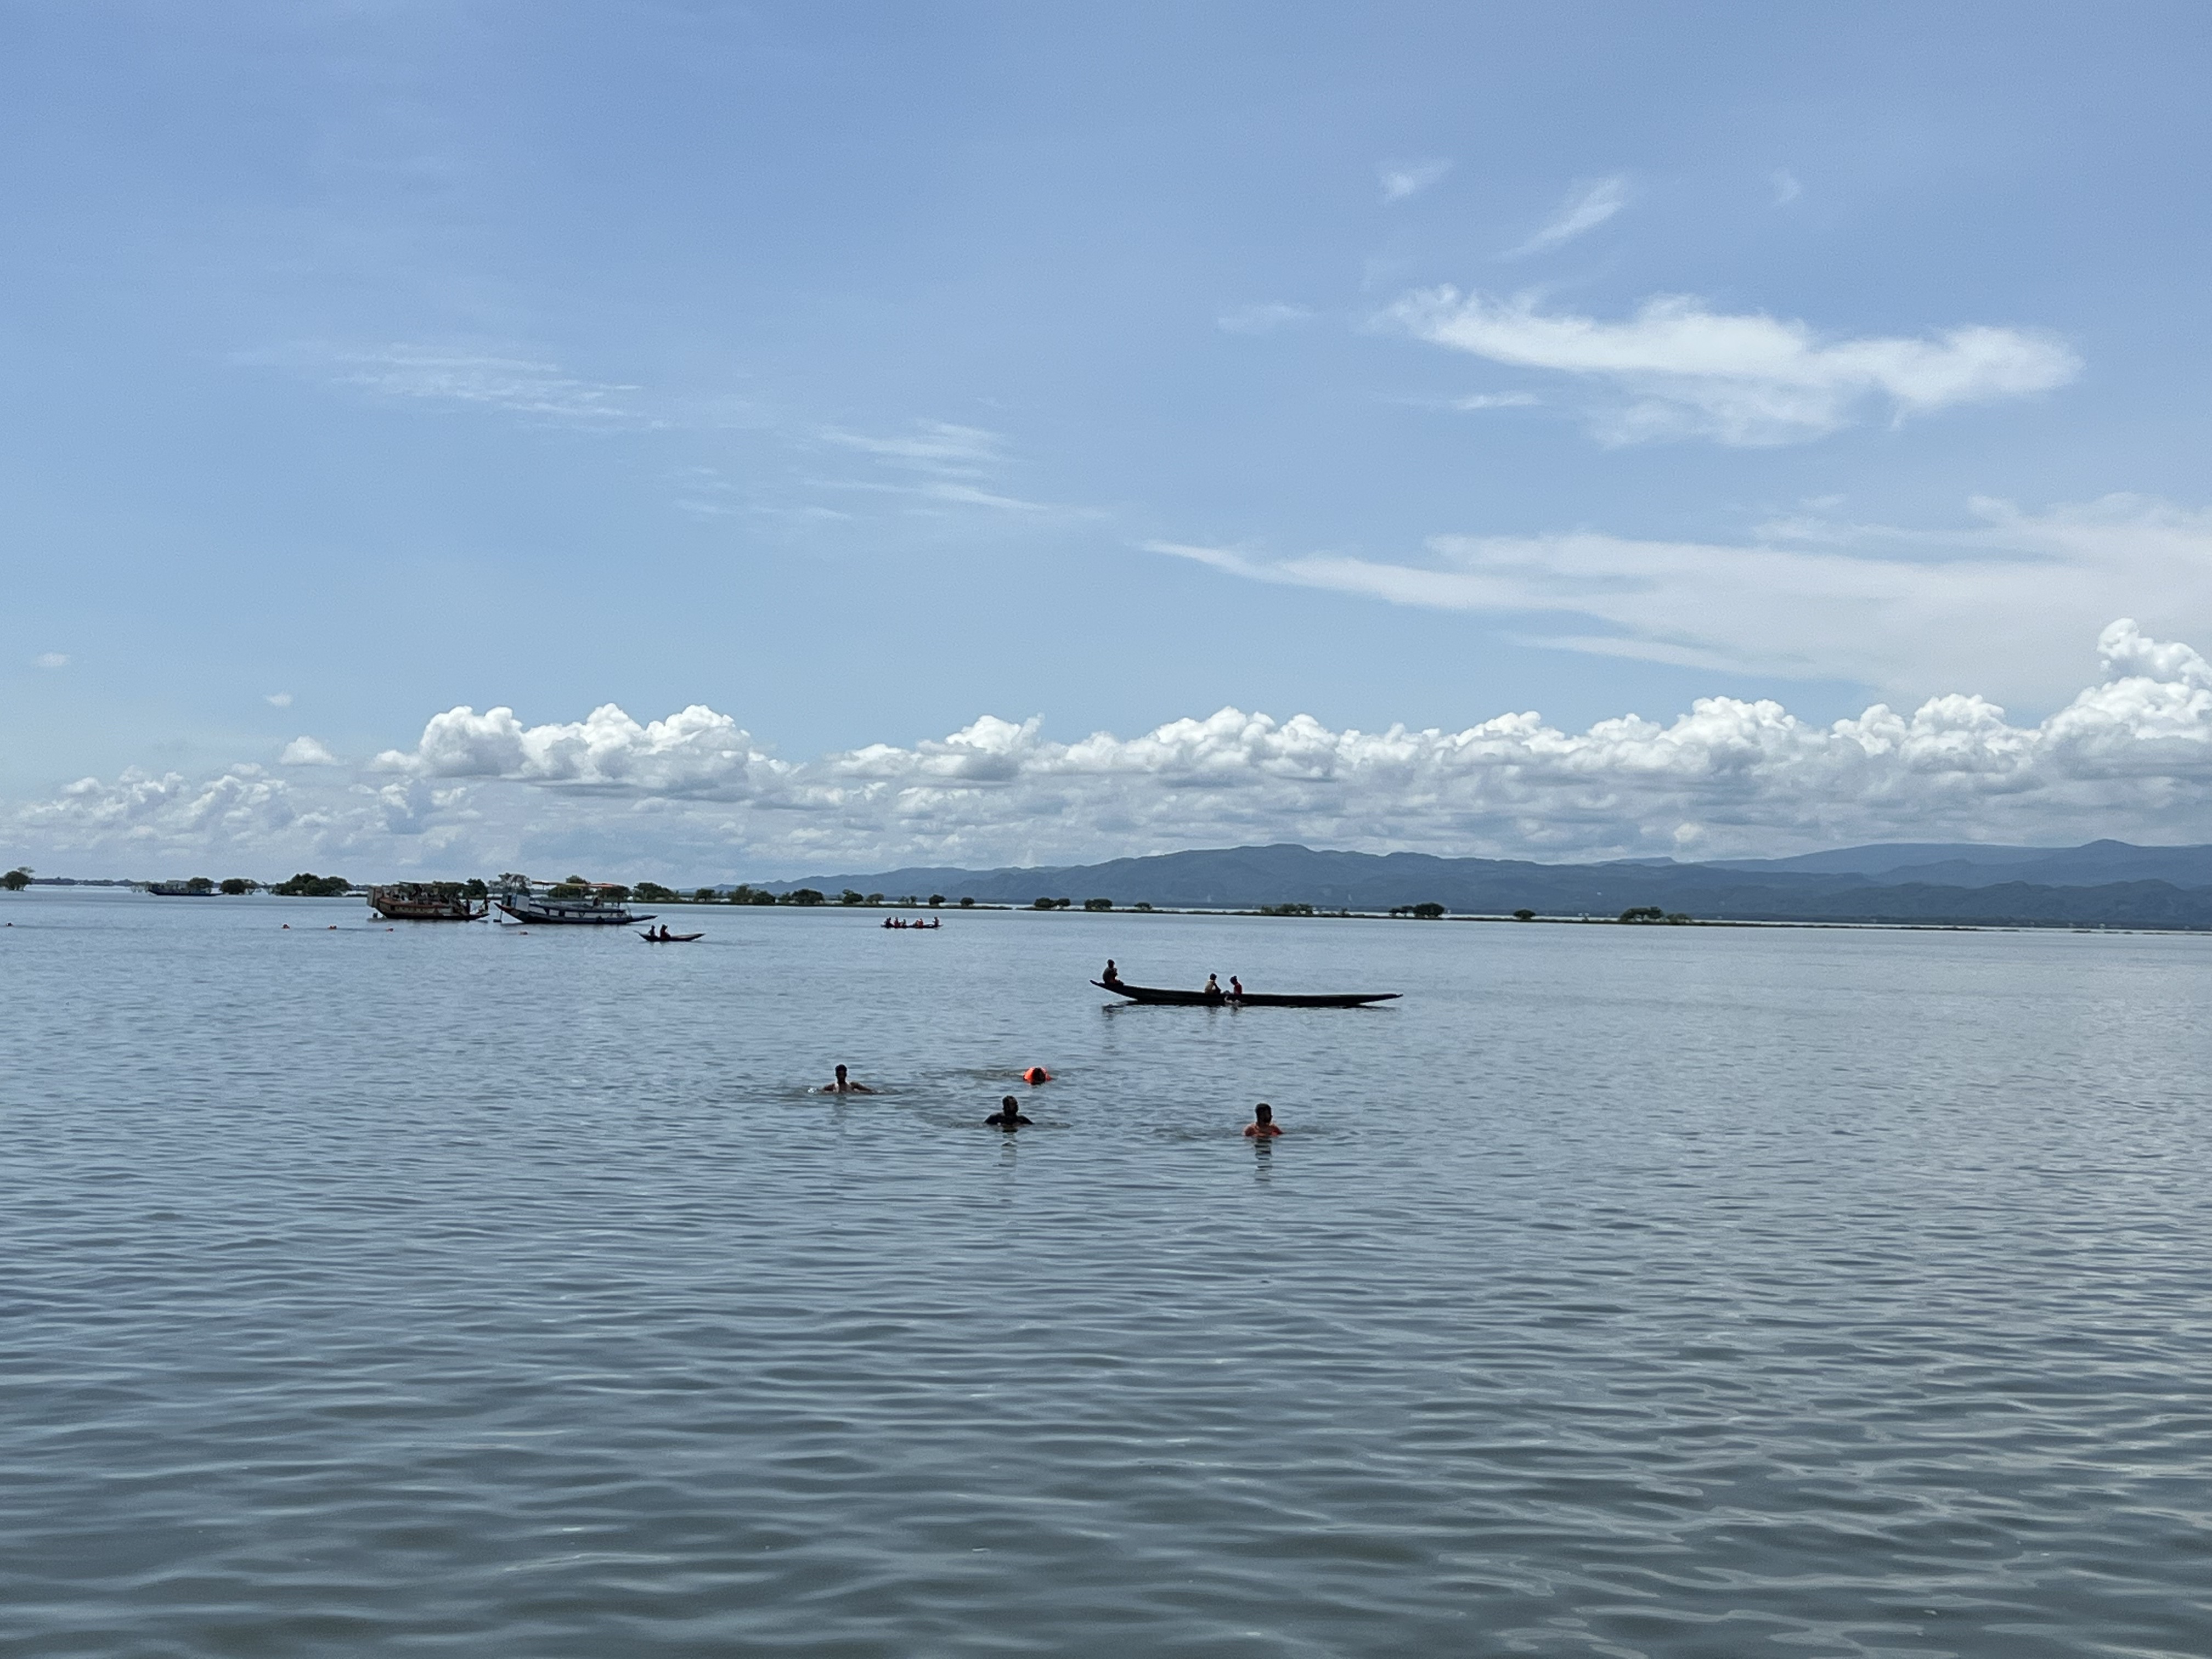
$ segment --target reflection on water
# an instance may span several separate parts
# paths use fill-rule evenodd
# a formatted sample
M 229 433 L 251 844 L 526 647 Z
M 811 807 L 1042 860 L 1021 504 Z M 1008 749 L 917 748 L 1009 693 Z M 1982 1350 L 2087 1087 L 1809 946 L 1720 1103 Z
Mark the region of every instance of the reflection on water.
M 923 938 L 849 915 L 715 911 L 686 952 L 542 929 L 365 927 L 358 905 L 33 893 L 3 902 L 0 1215 L 0 1654 L 916 1654 L 2197 1655 L 2209 1624 L 2205 1495 L 2212 1468 L 2206 940 L 960 914 Z M 1407 992 L 1379 1011 L 1115 1009 L 1084 982 L 1110 954 L 1140 982 Z M 1036 1125 L 1007 1135 L 981 1121 L 1012 1091 Z M 881 1095 L 811 1093 L 839 1060 Z M 1263 1098 L 1287 1128 L 1279 1144 L 1240 1135 Z

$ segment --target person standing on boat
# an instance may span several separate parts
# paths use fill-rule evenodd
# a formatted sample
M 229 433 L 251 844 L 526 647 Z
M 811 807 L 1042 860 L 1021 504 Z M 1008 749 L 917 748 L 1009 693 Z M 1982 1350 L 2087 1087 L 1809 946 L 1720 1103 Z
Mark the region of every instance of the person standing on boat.
M 1254 1121 L 1243 1127 L 1243 1137 L 1264 1139 L 1282 1134 L 1284 1130 L 1273 1121 L 1272 1106 L 1262 1102 L 1254 1108 Z
M 997 1127 L 1006 1132 L 1012 1132 L 1021 1127 L 1032 1125 L 1033 1121 L 1020 1113 L 1017 1098 L 1010 1095 L 1002 1098 L 1000 1111 L 990 1115 L 985 1121 L 988 1127 Z
M 871 1094 L 878 1092 L 871 1087 L 849 1079 L 846 1065 L 841 1063 L 835 1066 L 835 1076 L 833 1083 L 825 1086 L 821 1091 L 839 1094 L 854 1093 Z

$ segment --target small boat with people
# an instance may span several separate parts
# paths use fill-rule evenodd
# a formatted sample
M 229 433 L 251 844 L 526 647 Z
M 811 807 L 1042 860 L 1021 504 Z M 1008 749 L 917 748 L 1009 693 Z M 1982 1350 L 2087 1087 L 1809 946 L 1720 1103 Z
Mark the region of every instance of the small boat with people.
M 463 884 L 453 882 L 409 882 L 371 885 L 366 902 L 377 915 L 389 921 L 472 921 L 484 920 L 489 914 L 489 902 L 471 901 Z
M 683 934 L 672 933 L 665 924 L 659 929 L 647 929 L 639 933 L 639 937 L 647 942 L 655 944 L 684 943 L 696 942 L 704 937 L 703 931 Z
M 626 906 L 627 890 L 612 884 L 543 883 L 522 875 L 504 874 L 496 900 L 497 907 L 517 922 L 550 925 L 628 926 L 653 919 L 653 915 L 633 913 Z
M 1121 979 L 1110 959 L 1103 975 L 1091 983 L 1138 1005 L 1231 1007 L 1358 1007 L 1399 999 L 1400 993 L 1352 994 L 1271 994 L 1244 991 L 1238 978 L 1232 975 L 1228 991 L 1219 988 L 1216 975 L 1209 974 L 1205 988 L 1192 990 L 1133 985 Z

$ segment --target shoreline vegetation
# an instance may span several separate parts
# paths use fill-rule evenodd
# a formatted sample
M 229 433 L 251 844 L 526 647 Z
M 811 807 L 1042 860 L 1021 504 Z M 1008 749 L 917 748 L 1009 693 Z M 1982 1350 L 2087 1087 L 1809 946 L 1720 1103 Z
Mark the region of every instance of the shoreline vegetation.
M 2124 934 L 2207 933 L 2208 927 L 2039 920 L 1749 917 L 1702 917 L 1640 905 L 1615 915 L 1543 914 L 1525 907 L 1511 912 L 1455 912 L 1433 901 L 1378 909 L 1322 907 L 1300 902 L 1244 907 L 1158 906 L 1144 901 L 1125 906 L 1110 900 L 1041 896 L 1026 905 L 935 894 L 890 896 L 846 889 L 835 897 L 805 886 L 779 894 L 746 884 L 683 890 L 647 881 L 631 885 L 593 883 L 572 876 L 552 886 L 554 896 L 599 896 L 614 902 L 702 908 L 772 908 L 829 911 L 1074 912 L 1089 915 L 1244 916 L 1337 921 L 1431 921 L 1644 927 L 1759 928 L 1948 932 L 2016 932 Z M 20 866 L 0 875 L 0 890 L 16 893 L 33 886 L 139 890 L 155 896 L 363 898 L 373 884 L 301 872 L 283 882 L 267 883 L 244 878 L 163 880 L 113 878 L 39 878 Z M 480 899 L 491 890 L 480 878 L 434 884 Z

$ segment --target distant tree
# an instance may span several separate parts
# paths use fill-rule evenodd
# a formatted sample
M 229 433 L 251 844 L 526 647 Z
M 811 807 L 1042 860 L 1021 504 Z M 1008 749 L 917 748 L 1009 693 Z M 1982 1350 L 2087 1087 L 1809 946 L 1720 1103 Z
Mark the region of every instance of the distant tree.
M 1634 907 L 1622 912 L 1618 920 L 1623 923 L 1644 923 L 1657 922 L 1663 920 L 1665 914 L 1659 906 Z
M 1520 908 L 1512 913 L 1514 921 L 1524 922 L 1534 921 L 1536 914 L 1532 908 Z
M 873 892 L 866 896 L 865 902 L 871 906 L 881 906 L 884 901 L 884 895 L 880 892 Z
M 720 896 L 713 887 L 700 887 L 694 890 L 693 902 L 700 903 L 708 903 L 717 902 Z
M 929 908 L 941 908 L 945 902 L 945 896 L 939 894 L 933 894 L 928 896 L 927 904 Z
M 1040 896 L 1033 901 L 1032 908 L 1042 911 L 1048 911 L 1055 908 L 1054 902 L 1052 898 L 1046 896 Z
M 958 901 L 958 908 L 974 908 L 975 902 L 972 896 L 963 896 Z
M 481 900 L 489 897 L 489 890 L 486 884 L 481 878 L 472 878 L 462 884 L 462 896 L 471 900 Z
M 29 866 L 19 866 L 0 875 L 0 887 L 12 892 L 21 892 L 30 884 L 33 872 Z
M 866 896 L 853 889 L 848 888 L 841 892 L 839 902 L 847 906 L 860 906 L 866 902 Z
M 186 891 L 194 895 L 208 895 L 216 891 L 216 883 L 211 878 L 202 877 L 192 877 L 185 883 Z
M 1111 911 L 1114 908 L 1114 902 L 1109 898 L 1089 898 L 1083 902 L 1083 908 L 1087 911 L 1095 912 Z
M 1440 902 L 1426 902 L 1411 906 L 1410 912 L 1415 919 L 1428 920 L 1442 919 L 1447 913 L 1447 908 Z
M 610 884 L 597 890 L 599 896 L 618 904 L 627 902 L 633 896 L 633 889 L 629 886 L 617 884 Z M 660 889 L 665 892 L 669 890 Z
M 1153 906 L 1148 902 L 1140 902 L 1133 907 L 1135 911 L 1142 913 L 1151 913 L 1153 909 Z
M 1309 903 L 1293 902 L 1275 905 L 1260 907 L 1259 914 L 1267 916 L 1299 917 L 1315 915 L 1315 908 Z
M 343 876 L 319 877 L 311 872 L 300 872 L 286 881 L 272 887 L 268 890 L 278 896 L 327 897 L 343 896 L 351 884 Z
M 812 906 L 820 905 L 827 902 L 826 896 L 818 890 L 809 888 L 800 888 L 783 895 L 781 902 L 785 903 L 803 906 Z
M 1674 925 L 1684 925 L 1692 922 L 1693 918 L 1686 913 L 1671 913 L 1666 915 L 1665 920 L 1668 923 Z
M 226 896 L 244 896 L 258 890 L 260 884 L 249 878 L 233 878 L 223 879 L 219 884 L 218 891 Z
M 555 884 L 550 890 L 550 896 L 559 899 L 575 899 L 588 896 L 591 891 L 590 883 L 580 878 L 572 877 Z

